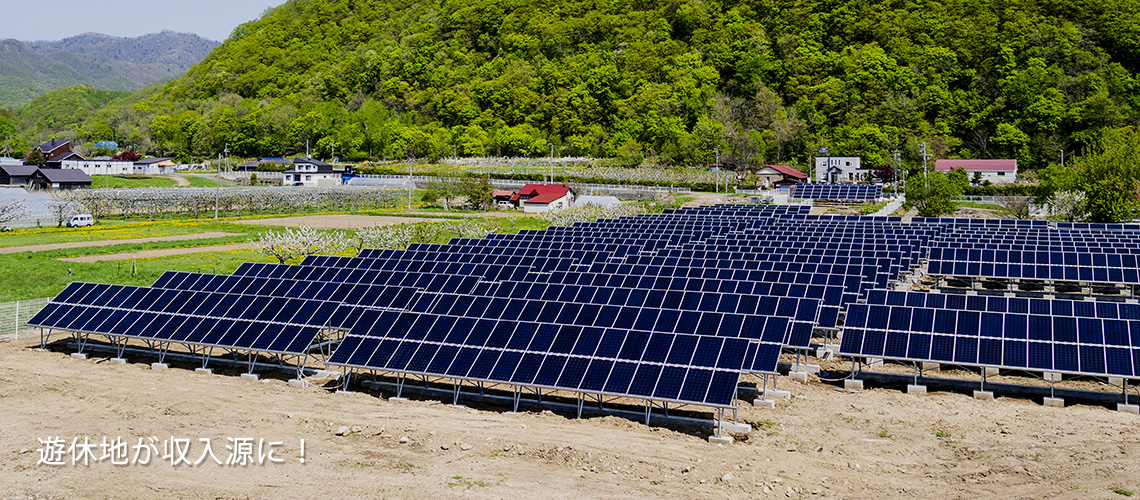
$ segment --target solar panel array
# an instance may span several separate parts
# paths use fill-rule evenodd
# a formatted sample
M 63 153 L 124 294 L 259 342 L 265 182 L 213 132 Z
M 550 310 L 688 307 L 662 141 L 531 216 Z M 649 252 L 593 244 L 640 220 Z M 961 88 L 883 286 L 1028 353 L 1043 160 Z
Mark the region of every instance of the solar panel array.
M 828 200 L 845 200 L 860 201 L 873 200 L 882 197 L 882 186 L 861 184 L 827 184 L 803 183 L 792 185 L 789 197 L 799 199 Z

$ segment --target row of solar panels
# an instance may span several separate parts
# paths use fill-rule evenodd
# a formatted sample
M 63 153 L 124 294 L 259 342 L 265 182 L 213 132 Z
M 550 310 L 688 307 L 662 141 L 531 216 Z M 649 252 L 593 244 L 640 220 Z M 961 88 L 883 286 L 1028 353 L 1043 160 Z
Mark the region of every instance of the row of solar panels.
M 889 305 L 968 310 L 990 312 L 1004 312 L 1050 316 L 1069 316 L 1099 318 L 1140 320 L 1140 304 L 1075 300 L 967 295 L 891 290 L 871 290 L 866 295 L 866 303 L 873 305 Z

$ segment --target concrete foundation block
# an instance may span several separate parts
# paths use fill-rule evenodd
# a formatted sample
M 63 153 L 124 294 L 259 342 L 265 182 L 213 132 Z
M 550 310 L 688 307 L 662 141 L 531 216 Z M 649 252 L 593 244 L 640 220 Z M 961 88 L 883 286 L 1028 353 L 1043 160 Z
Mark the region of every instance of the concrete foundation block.
M 820 359 L 825 360 L 833 359 L 836 353 L 834 350 L 827 348 L 820 348 L 815 351 L 815 356 Z
M 197 368 L 193 371 L 196 373 L 208 375 L 214 374 L 213 373 L 212 369 L 208 368 L 203 368 L 199 367 L 201 368 Z
M 334 392 L 337 394 L 347 394 L 352 393 L 352 391 L 340 389 L 339 389 Z
M 127 364 L 127 360 L 124 358 L 111 358 L 107 361 L 112 364 L 124 365 Z
M 241 380 L 255 381 L 255 382 L 260 380 L 260 375 L 255 373 L 244 373 L 240 375 Z
M 310 385 L 305 380 L 299 379 L 288 379 L 288 384 L 293 387 L 300 388 L 306 388 Z
M 85 353 L 73 353 L 72 352 L 71 357 L 75 359 L 84 360 L 88 359 L 88 355 Z
M 1044 406 L 1050 407 L 1063 408 L 1065 405 L 1063 398 L 1054 398 L 1046 397 L 1043 401 Z
M 408 399 L 406 398 L 393 396 L 393 397 L 388 398 L 388 401 L 395 402 L 401 402 L 408 401 Z
M 762 396 L 766 399 L 790 399 L 791 395 L 790 391 L 776 390 L 769 390 L 765 391 L 761 391 Z
M 1124 379 L 1120 377 L 1109 377 L 1108 380 L 1109 385 L 1118 386 L 1123 386 L 1124 384 Z
M 708 437 L 709 443 L 714 444 L 722 444 L 729 445 L 733 444 L 734 440 L 731 436 L 720 436 L 712 435 Z
M 984 376 L 988 377 L 993 376 L 997 376 L 1001 370 L 995 367 L 983 367 L 983 372 Z
M 752 404 L 755 408 L 768 409 L 775 409 L 775 401 L 768 399 L 754 399 Z
M 921 370 L 926 371 L 940 371 L 940 363 L 934 362 L 922 362 L 921 365 Z
M 1062 374 L 1057 372 L 1044 372 L 1043 375 L 1044 380 L 1051 382 L 1058 382 L 1062 381 Z
M 791 371 L 797 372 L 801 372 L 818 375 L 820 371 L 820 365 L 798 363 L 792 366 Z
M 865 363 L 867 366 L 872 368 L 877 366 L 881 366 L 884 364 L 884 360 L 881 358 L 865 358 Z
M 801 383 L 806 383 L 808 379 L 808 373 L 803 371 L 791 371 L 788 375 L 791 379 Z
M 338 379 L 342 376 L 342 372 L 337 371 L 325 370 L 317 370 L 314 375 L 314 377 L 319 378 L 327 378 Z
M 1140 405 L 1128 404 L 1124 404 L 1122 403 L 1117 405 L 1117 411 L 1135 414 L 1140 415 Z
M 989 391 L 982 391 L 974 391 L 973 395 L 975 399 L 990 401 L 994 400 L 994 396 L 993 392 Z
M 844 382 L 844 388 L 848 390 L 853 390 L 860 391 L 864 389 L 864 385 L 862 380 L 854 379 L 845 379 Z
M 730 422 L 726 421 L 721 423 L 721 428 L 722 432 L 746 433 L 750 433 L 752 429 L 750 425 L 745 423 Z
M 453 408 L 461 409 L 465 409 L 467 408 L 466 405 L 458 404 L 454 404 L 450 405 L 447 405 Z
M 169 369 L 169 368 L 168 364 L 164 363 L 157 363 L 157 362 L 151 364 L 151 369 L 155 371 L 164 371 Z
M 927 394 L 927 387 L 924 385 L 907 385 L 907 393 L 910 394 L 924 395 Z

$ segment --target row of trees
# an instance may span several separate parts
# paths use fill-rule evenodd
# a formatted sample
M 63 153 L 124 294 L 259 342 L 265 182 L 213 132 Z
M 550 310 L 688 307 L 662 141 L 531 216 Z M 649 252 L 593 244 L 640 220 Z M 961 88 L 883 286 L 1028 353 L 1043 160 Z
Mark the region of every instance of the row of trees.
M 917 143 L 927 142 L 935 156 L 975 158 L 1013 157 L 1030 169 L 1058 162 L 1062 150 L 1079 152 L 1093 145 L 1106 131 L 1140 119 L 1137 71 L 1140 65 L 1140 29 L 1129 3 L 1112 0 L 1037 2 L 1026 0 L 948 0 L 925 2 L 779 0 L 767 1 L 609 3 L 580 0 L 506 4 L 481 0 L 426 3 L 403 0 L 291 0 L 247 24 L 184 77 L 95 111 L 65 133 L 86 142 L 111 139 L 149 154 L 214 157 L 227 145 L 238 157 L 282 156 L 311 149 L 316 157 L 405 159 L 459 156 L 545 156 L 552 144 L 556 154 L 612 158 L 620 165 L 712 163 L 716 149 L 724 162 L 746 165 L 807 162 L 819 146 L 828 145 L 833 153 L 860 155 L 871 168 L 888 164 L 893 149 L 902 150 L 905 162 L 918 163 Z

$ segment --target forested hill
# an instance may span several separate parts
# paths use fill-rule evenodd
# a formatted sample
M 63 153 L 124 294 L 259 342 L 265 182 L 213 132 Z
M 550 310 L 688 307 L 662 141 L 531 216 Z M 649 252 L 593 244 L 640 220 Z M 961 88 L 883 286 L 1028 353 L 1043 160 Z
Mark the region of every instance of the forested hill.
M 82 84 L 105 90 L 132 91 L 180 76 L 189 68 L 203 59 L 219 43 L 191 34 L 166 31 L 133 38 L 126 38 L 90 33 L 55 41 L 22 42 L 15 40 L 0 40 L 0 108 L 20 106 L 52 90 Z
M 871 165 L 884 164 L 894 147 L 914 162 L 921 140 L 939 157 L 1014 157 L 1030 168 L 1058 161 L 1061 149 L 1077 151 L 1108 128 L 1136 126 L 1140 117 L 1140 0 L 753 0 L 749 1 L 461 0 L 291 0 L 244 26 L 181 79 L 125 105 L 105 110 L 78 132 L 81 139 L 95 142 L 111 131 L 146 151 L 213 156 L 228 143 L 233 153 L 244 156 L 284 155 L 302 151 L 307 140 L 321 157 L 376 158 L 438 157 L 444 155 L 546 155 L 550 141 L 558 154 L 615 157 L 630 165 L 644 158 L 662 164 L 709 163 L 717 146 L 722 160 L 746 164 L 778 162 L 805 163 L 818 146 L 829 146 L 832 154 L 859 154 Z

